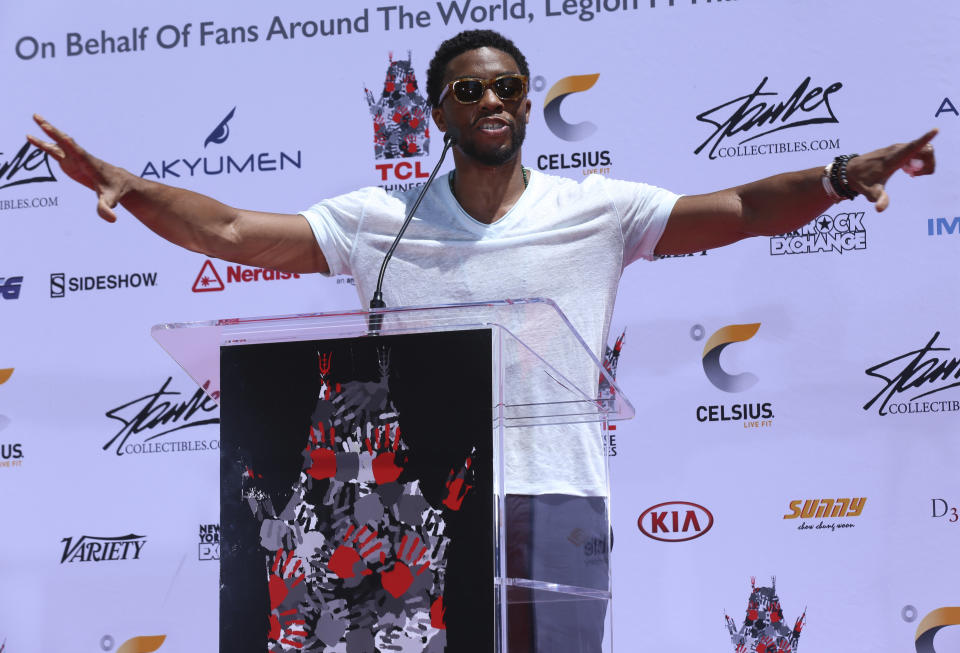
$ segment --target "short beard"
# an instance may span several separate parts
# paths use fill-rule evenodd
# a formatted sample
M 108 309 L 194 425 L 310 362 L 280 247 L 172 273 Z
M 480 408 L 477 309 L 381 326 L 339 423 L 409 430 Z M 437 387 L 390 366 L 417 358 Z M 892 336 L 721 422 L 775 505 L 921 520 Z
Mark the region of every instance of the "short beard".
M 480 152 L 473 141 L 468 139 L 461 139 L 459 133 L 452 134 L 457 138 L 457 142 L 464 154 L 481 164 L 493 167 L 500 166 L 512 160 L 521 147 L 525 137 L 525 123 L 520 120 L 515 122 L 511 134 L 510 144 L 506 147 L 490 152 Z

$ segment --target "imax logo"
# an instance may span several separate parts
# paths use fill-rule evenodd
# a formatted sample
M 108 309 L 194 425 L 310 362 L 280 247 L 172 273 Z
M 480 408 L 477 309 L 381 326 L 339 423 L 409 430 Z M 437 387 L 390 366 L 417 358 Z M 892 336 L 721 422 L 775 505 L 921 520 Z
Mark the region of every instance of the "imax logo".
M 960 216 L 952 218 L 952 221 L 947 218 L 935 218 L 928 219 L 928 236 L 934 236 L 960 234 Z

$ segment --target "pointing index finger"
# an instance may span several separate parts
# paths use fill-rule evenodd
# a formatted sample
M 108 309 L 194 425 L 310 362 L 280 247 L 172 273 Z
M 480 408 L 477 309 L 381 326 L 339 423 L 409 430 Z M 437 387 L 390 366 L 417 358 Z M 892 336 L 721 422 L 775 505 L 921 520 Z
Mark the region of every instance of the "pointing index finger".
M 908 143 L 901 152 L 899 158 L 902 164 L 925 147 L 939 132 L 938 128 L 934 128 L 929 131 L 915 140 Z

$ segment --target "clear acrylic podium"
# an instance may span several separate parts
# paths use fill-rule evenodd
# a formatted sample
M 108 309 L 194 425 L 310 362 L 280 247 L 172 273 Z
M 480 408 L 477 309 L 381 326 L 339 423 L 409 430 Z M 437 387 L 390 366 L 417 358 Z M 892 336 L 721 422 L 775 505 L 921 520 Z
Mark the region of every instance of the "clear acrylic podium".
M 493 526 L 489 552 L 492 561 L 494 602 L 489 621 L 496 652 L 507 652 L 510 621 L 523 618 L 525 608 L 548 604 L 566 604 L 575 611 L 590 605 L 605 621 L 605 650 L 610 650 L 611 601 L 609 490 L 606 444 L 608 422 L 633 418 L 635 411 L 599 358 L 591 351 L 555 304 L 547 299 L 521 299 L 436 306 L 381 309 L 382 325 L 375 334 L 369 333 L 368 311 L 227 319 L 206 322 L 159 324 L 152 329 L 152 336 L 213 399 L 221 400 L 221 350 L 265 344 L 357 338 L 373 339 L 414 334 L 474 331 L 489 333 L 490 390 L 493 491 L 491 521 Z M 591 574 L 542 572 L 517 574 L 509 569 L 508 532 L 512 531 L 507 503 L 513 487 L 529 485 L 511 475 L 523 473 L 522 466 L 508 465 L 510 438 L 531 438 L 534 443 L 552 429 L 563 429 L 572 437 L 587 440 L 583 449 L 603 471 L 604 481 L 599 493 L 608 500 L 598 502 L 601 527 L 567 529 L 559 535 L 581 564 L 594 566 Z M 536 530 L 543 527 L 534 520 L 522 529 L 534 554 L 541 550 L 532 541 L 551 542 Z M 584 493 L 596 496 L 597 487 Z

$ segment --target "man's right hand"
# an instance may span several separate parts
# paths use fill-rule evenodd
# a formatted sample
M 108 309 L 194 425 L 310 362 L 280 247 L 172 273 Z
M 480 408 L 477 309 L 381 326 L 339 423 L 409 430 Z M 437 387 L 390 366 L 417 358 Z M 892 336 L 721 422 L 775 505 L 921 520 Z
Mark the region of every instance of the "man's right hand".
M 91 155 L 82 148 L 70 137 L 52 125 L 38 114 L 34 114 L 33 119 L 53 142 L 43 141 L 31 135 L 27 135 L 27 140 L 56 159 L 64 173 L 76 181 L 95 191 L 98 196 L 97 213 L 107 222 L 115 222 L 117 218 L 113 210 L 122 196 L 125 189 L 124 178 L 130 175 L 126 171 L 111 165 Z

